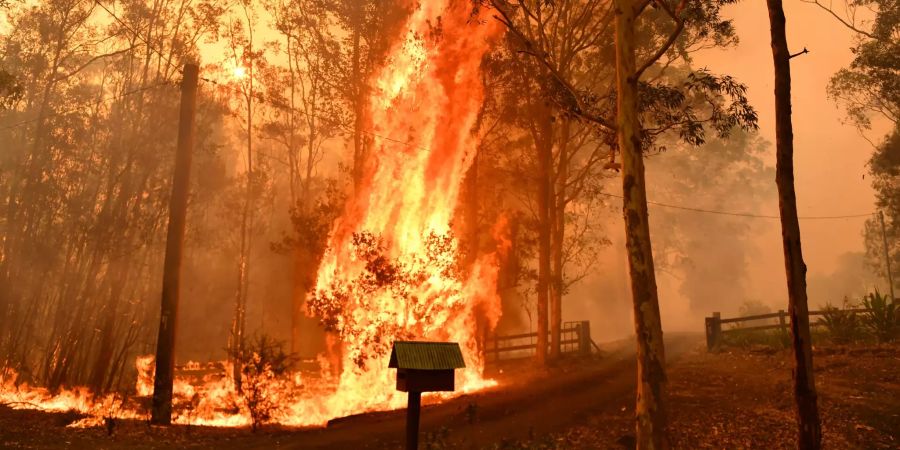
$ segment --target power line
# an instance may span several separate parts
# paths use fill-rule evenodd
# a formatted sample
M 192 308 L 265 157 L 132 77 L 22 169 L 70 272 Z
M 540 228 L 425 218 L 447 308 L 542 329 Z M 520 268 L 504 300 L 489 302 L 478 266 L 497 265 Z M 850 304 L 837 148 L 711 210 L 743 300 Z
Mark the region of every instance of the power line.
M 167 86 L 171 84 L 170 82 L 161 82 L 159 83 L 139 88 L 123 93 L 108 97 L 101 98 L 97 103 L 105 103 L 122 99 L 123 98 L 163 86 Z M 0 131 L 4 131 L 8 130 L 39 121 L 42 118 L 39 117 L 22 121 L 0 128 Z M 43 117 L 43 119 L 47 119 L 77 111 L 77 109 L 72 109 L 72 110 L 56 112 Z
M 722 215 L 753 218 L 774 219 L 780 219 L 780 215 L 766 215 L 738 212 L 734 212 L 702 209 L 651 201 L 648 200 L 647 203 L 652 205 L 681 210 L 704 213 Z M 874 215 L 876 213 L 865 213 L 863 214 L 825 216 L 798 216 L 798 219 L 809 220 L 817 220 L 840 219 L 865 217 Z M 608 193 L 600 193 L 600 195 L 622 199 L 624 199 L 623 195 L 619 195 Z

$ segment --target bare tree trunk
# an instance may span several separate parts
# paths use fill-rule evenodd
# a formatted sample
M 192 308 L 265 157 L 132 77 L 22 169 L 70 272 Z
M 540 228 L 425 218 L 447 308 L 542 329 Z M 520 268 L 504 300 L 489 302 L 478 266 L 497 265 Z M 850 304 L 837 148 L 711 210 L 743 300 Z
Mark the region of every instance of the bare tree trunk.
M 637 106 L 638 100 L 635 55 L 634 27 L 638 6 L 634 0 L 616 0 L 617 120 L 618 146 L 622 156 L 623 188 L 623 208 L 626 230 L 626 242 L 632 290 L 637 349 L 637 364 L 638 372 L 636 418 L 637 449 L 667 449 L 669 445 L 667 433 L 667 409 L 665 359 L 663 338 L 648 219 L 645 177 L 641 144 L 641 132 Z
M 353 167 L 353 184 L 355 193 L 359 191 L 363 175 L 365 163 L 365 157 L 363 133 L 364 122 L 363 117 L 363 87 L 361 68 L 361 56 L 359 23 L 354 28 L 352 39 L 353 40 L 352 61 L 352 74 L 354 86 L 353 90 L 355 97 L 353 100 L 354 116 L 353 139 L 354 148 Z M 354 20 L 362 21 L 359 10 L 362 6 L 360 1 L 360 6 L 355 7 L 354 12 Z
M 539 258 L 537 289 L 537 339 L 536 360 L 538 364 L 543 365 L 547 363 L 548 339 L 548 313 L 551 260 L 550 255 L 551 226 L 550 213 L 551 191 L 550 187 L 551 177 L 552 151 L 552 123 L 549 118 L 540 117 L 540 129 L 538 133 L 539 138 L 536 142 L 536 149 L 538 153 L 538 185 L 537 190 Z
M 798 449 L 817 449 L 821 447 L 821 431 L 817 406 L 817 397 L 814 380 L 806 287 L 806 266 L 802 257 L 800 229 L 798 220 L 793 170 L 793 138 L 791 112 L 791 100 L 790 55 L 785 33 L 786 21 L 781 0 L 767 0 L 771 30 L 771 43 L 775 72 L 776 134 L 776 181 L 778 192 L 789 301 L 789 309 L 795 364 L 793 377 L 798 425 Z
M 232 326 L 230 351 L 233 362 L 233 377 L 237 391 L 241 392 L 241 376 L 243 353 L 246 308 L 249 286 L 250 256 L 253 222 L 253 174 L 252 141 L 254 85 L 254 62 L 251 55 L 249 67 L 247 72 L 248 80 L 248 90 L 245 97 L 246 105 L 246 122 L 247 126 L 246 147 L 247 166 L 245 195 L 241 219 L 237 288 L 235 302 L 235 308 Z M 245 49 L 252 55 L 253 49 L 253 27 L 245 6 L 245 11 L 247 15 L 249 34 L 248 42 L 249 50 Z
M 551 336 L 550 359 L 558 359 L 561 354 L 562 303 L 564 270 L 563 253 L 565 233 L 566 185 L 568 181 L 568 152 L 570 123 L 567 119 L 560 126 L 560 137 L 558 145 L 558 159 L 556 175 L 551 181 L 555 186 L 551 206 L 553 210 L 552 219 L 551 256 L 550 313 L 550 330 Z
M 119 263 L 110 281 L 112 285 L 109 298 L 102 307 L 100 329 L 100 345 L 92 367 L 88 384 L 96 394 L 102 392 L 107 377 L 110 373 L 110 368 L 116 343 L 116 320 L 118 315 L 122 292 L 128 280 L 128 269 L 124 263 Z

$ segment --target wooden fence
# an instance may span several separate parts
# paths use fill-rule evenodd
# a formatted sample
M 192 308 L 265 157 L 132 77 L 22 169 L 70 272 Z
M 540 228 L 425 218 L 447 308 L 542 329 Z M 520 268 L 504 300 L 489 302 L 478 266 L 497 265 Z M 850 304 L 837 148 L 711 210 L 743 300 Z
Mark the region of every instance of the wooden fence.
M 712 316 L 705 318 L 706 338 L 708 350 L 711 351 L 721 344 L 722 336 L 727 333 L 745 331 L 779 329 L 787 334 L 789 326 L 788 313 L 782 309 L 777 312 L 743 317 L 722 319 L 720 312 L 714 312 Z M 771 320 L 777 319 L 778 323 L 748 326 L 738 326 L 728 329 L 723 329 L 722 325 L 732 323 L 741 323 L 766 320 Z M 868 309 L 842 309 L 837 311 L 848 313 L 864 313 L 872 311 Z M 828 311 L 809 311 L 809 317 L 824 315 Z M 810 319 L 810 325 L 815 326 L 820 325 L 820 322 Z
M 499 335 L 487 339 L 485 347 L 485 361 L 490 362 L 496 362 L 504 360 L 529 357 L 533 356 L 537 348 L 537 332 L 501 336 Z M 590 336 L 590 321 L 580 321 L 578 322 L 564 322 L 561 329 L 561 352 L 569 354 L 589 355 L 593 348 L 599 349 Z M 548 346 L 550 340 L 548 335 Z

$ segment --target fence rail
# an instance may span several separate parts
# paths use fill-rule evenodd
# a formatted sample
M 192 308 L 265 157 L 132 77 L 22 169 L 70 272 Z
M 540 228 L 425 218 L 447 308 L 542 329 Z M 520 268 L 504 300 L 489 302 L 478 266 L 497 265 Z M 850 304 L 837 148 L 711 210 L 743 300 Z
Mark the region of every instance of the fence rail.
M 786 333 L 789 327 L 788 318 L 789 316 L 785 310 L 779 310 L 779 312 L 739 317 L 723 319 L 719 312 L 714 312 L 712 316 L 705 318 L 706 338 L 708 351 L 711 351 L 720 345 L 724 334 L 742 331 L 757 331 L 773 329 L 780 329 Z M 742 323 L 769 319 L 778 319 L 778 323 L 761 325 L 736 327 L 731 329 L 723 329 L 721 324 L 738 323 Z M 847 309 L 837 310 L 843 313 L 863 313 L 870 312 L 870 309 Z M 830 311 L 808 311 L 809 317 L 824 315 Z M 822 324 L 820 322 L 810 320 L 810 326 L 817 326 Z
M 537 332 L 508 335 L 499 335 L 487 339 L 484 350 L 486 362 L 494 362 L 521 357 L 528 357 L 533 356 L 537 349 Z M 578 322 L 564 322 L 561 331 L 561 339 L 560 343 L 562 353 L 589 355 L 594 347 L 600 350 L 590 337 L 590 324 L 588 320 Z M 548 332 L 548 347 L 550 339 Z

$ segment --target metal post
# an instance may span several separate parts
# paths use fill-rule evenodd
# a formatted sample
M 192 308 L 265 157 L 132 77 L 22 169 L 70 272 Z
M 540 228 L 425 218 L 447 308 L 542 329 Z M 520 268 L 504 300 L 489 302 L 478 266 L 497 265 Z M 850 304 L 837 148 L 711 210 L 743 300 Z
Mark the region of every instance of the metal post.
M 154 390 L 152 399 L 151 424 L 171 424 L 174 368 L 174 355 L 179 297 L 181 262 L 182 258 L 190 175 L 191 158 L 194 136 L 194 123 L 199 67 L 195 64 L 185 64 L 183 72 L 183 78 L 181 86 L 181 105 L 174 175 L 169 210 L 169 217 L 164 265 L 160 323 L 157 345 Z
M 408 394 L 407 422 L 406 426 L 407 436 L 407 450 L 418 450 L 418 438 L 420 411 L 421 399 L 421 392 L 410 392 Z
M 886 230 L 883 211 L 879 211 L 879 218 L 881 227 L 883 242 L 884 254 L 886 269 L 886 274 L 889 287 L 889 291 L 892 302 L 896 299 L 894 292 L 894 287 L 892 275 L 891 260 L 888 243 L 887 244 Z

